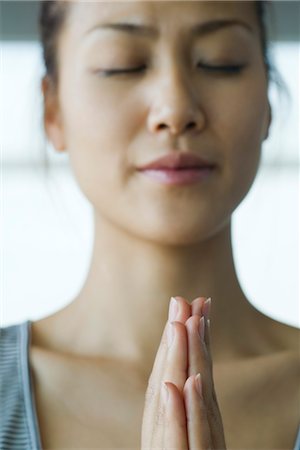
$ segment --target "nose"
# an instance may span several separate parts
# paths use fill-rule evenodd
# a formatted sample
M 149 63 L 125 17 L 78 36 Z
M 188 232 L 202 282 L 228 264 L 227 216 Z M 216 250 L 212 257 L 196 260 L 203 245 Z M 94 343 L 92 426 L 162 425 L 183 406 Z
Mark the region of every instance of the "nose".
M 156 83 L 156 88 L 153 103 L 148 118 L 148 124 L 149 130 L 153 133 L 161 133 L 167 131 L 173 135 L 178 135 L 189 131 L 195 133 L 199 132 L 203 129 L 205 122 L 205 118 L 203 110 L 197 104 L 197 99 L 191 81 L 185 79 L 177 73 L 172 75 L 169 73 L 166 77 L 164 82 L 160 83 Z

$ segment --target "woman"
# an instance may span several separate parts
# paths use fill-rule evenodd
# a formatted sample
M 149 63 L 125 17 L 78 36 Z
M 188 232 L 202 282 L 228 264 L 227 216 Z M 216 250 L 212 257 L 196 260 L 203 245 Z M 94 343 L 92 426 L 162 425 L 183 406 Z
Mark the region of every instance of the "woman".
M 95 235 L 91 264 L 84 284 L 75 299 L 65 308 L 48 317 L 4 330 L 2 342 L 6 342 L 6 359 L 12 368 L 12 347 L 17 345 L 20 329 L 23 348 L 28 344 L 28 372 L 32 377 L 24 400 L 29 416 L 19 414 L 19 431 L 7 405 L 5 425 L 2 429 L 2 448 L 28 448 L 59 449 L 63 448 L 198 449 L 284 449 L 299 448 L 295 442 L 299 423 L 297 396 L 299 392 L 298 329 L 275 321 L 254 308 L 240 286 L 233 258 L 231 235 L 231 216 L 251 188 L 259 167 L 262 142 L 267 138 L 271 120 L 271 110 L 267 94 L 270 72 L 266 51 L 262 2 L 115 2 L 42 2 L 41 30 L 46 70 L 42 83 L 45 131 L 58 152 L 68 152 L 72 169 L 81 190 L 93 206 Z

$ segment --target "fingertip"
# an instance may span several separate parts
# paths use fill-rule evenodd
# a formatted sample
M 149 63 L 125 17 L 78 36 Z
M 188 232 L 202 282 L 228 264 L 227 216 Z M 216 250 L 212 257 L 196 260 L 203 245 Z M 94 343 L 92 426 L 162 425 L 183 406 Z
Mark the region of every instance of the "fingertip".
M 186 381 L 183 388 L 183 394 L 186 399 L 188 392 L 188 386 L 187 381 L 189 380 L 186 380 Z
M 177 398 L 180 393 L 179 389 L 178 388 L 174 383 L 167 381 L 164 382 L 167 386 L 170 398 Z
M 179 309 L 179 313 L 177 316 L 177 320 L 179 320 L 185 322 L 190 315 L 191 313 L 191 306 L 190 304 L 184 297 L 180 296 L 174 296 L 174 297 L 178 302 Z
M 172 430 L 172 434 L 174 434 L 174 427 L 177 427 L 182 434 L 182 430 L 186 425 L 186 411 L 185 402 L 180 388 L 179 388 L 173 383 L 169 382 L 165 382 L 166 385 L 168 385 L 169 394 L 168 401 L 168 408 L 166 409 L 166 413 L 167 421 L 171 424 Z
M 204 303 L 206 299 L 206 297 L 199 297 L 194 300 L 193 301 L 191 305 L 192 315 L 198 315 L 202 316 L 202 308 Z
M 194 328 L 194 327 L 198 325 L 199 317 L 197 314 L 189 317 L 185 323 L 185 325 L 191 332 Z M 192 323 L 195 322 L 195 324 Z
M 169 403 L 169 401 L 174 399 L 174 387 L 173 383 L 165 381 L 164 384 L 166 386 L 167 392 L 167 400 Z
M 183 390 L 183 391 L 186 395 L 189 391 L 190 393 L 191 388 L 193 388 L 194 379 L 196 375 L 193 375 L 189 376 L 185 382 Z
M 192 304 L 195 304 L 200 301 L 201 302 L 206 300 L 206 297 L 201 296 L 196 298 L 192 301 Z
M 175 298 L 178 302 L 179 304 L 188 305 L 190 304 L 188 302 L 185 298 L 181 296 L 173 296 L 173 298 Z
M 169 392 L 171 388 L 169 387 L 172 386 L 172 383 L 167 381 L 164 381 L 164 384 L 167 385 L 167 386 Z

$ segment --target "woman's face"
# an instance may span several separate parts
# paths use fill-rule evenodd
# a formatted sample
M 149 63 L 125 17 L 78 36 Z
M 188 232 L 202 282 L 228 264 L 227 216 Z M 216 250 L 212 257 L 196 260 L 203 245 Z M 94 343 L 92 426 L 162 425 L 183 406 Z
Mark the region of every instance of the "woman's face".
M 250 189 L 256 174 L 260 158 L 261 144 L 267 134 L 270 118 L 267 90 L 267 81 L 260 42 L 258 22 L 254 2 L 137 1 L 131 2 L 73 2 L 59 42 L 59 84 L 58 97 L 60 122 L 48 127 L 50 139 L 55 126 L 69 154 L 71 165 L 80 187 L 99 215 L 125 231 L 145 239 L 172 245 L 197 243 L 213 234 L 225 224 Z M 167 154 L 187 151 L 191 152 L 217 164 L 217 168 L 206 180 L 183 185 L 166 185 L 154 180 L 137 170 L 137 167 L 151 162 Z M 235 20 L 240 24 L 204 29 L 196 33 L 191 32 L 195 27 L 215 20 Z M 201 64 L 216 66 L 244 65 L 241 71 L 208 69 Z M 107 27 L 113 23 L 131 23 L 137 27 Z M 117 69 L 128 72 L 112 74 L 104 72 Z M 154 31 L 143 30 L 150 26 Z

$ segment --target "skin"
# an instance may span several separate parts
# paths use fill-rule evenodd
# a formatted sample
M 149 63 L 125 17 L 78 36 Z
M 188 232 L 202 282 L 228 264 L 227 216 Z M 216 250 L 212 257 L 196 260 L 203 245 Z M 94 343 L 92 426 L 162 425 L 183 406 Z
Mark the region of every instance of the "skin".
M 166 325 L 148 384 L 143 419 L 141 445 L 142 449 L 155 448 L 169 448 L 183 450 L 226 449 L 224 432 L 221 415 L 214 386 L 212 361 L 210 343 L 210 326 L 207 320 L 210 316 L 210 307 L 209 300 L 204 303 L 204 299 L 195 299 L 190 307 L 184 299 L 176 298 L 175 312 L 170 306 L 169 315 L 169 321 Z M 168 390 L 167 398 L 158 388 L 162 379 L 172 380 L 166 383 Z M 195 375 L 200 373 L 200 390 L 197 386 Z M 170 326 L 174 328 L 170 334 Z
M 267 138 L 272 117 L 267 94 L 267 82 L 255 10 L 251 2 L 111 2 L 73 3 L 59 40 L 58 53 L 59 85 L 54 90 L 47 79 L 43 79 L 42 88 L 45 101 L 45 130 L 56 151 L 68 152 L 72 170 L 80 188 L 93 207 L 94 219 L 94 244 L 88 275 L 79 293 L 68 306 L 50 316 L 32 324 L 32 343 L 61 355 L 66 353 L 81 361 L 91 361 L 90 375 L 94 369 L 94 361 L 107 359 L 138 375 L 144 387 L 151 375 L 146 397 L 143 424 L 145 449 L 152 435 L 158 447 L 172 444 L 171 438 L 181 443 L 181 448 L 200 448 L 225 448 L 222 422 L 214 392 L 211 365 L 228 364 L 245 358 L 271 354 L 280 350 L 290 350 L 295 335 L 287 334 L 287 327 L 265 316 L 252 306 L 239 283 L 234 262 L 231 237 L 231 217 L 252 186 L 259 166 L 262 142 Z M 168 153 L 189 150 L 218 164 L 218 170 L 207 182 L 178 187 L 162 186 L 139 175 L 136 168 Z M 158 38 L 131 36 L 115 31 L 88 31 L 100 23 L 137 20 L 156 26 Z M 242 27 L 230 27 L 192 40 L 188 32 L 194 24 L 218 18 L 241 20 L 252 29 L 251 34 Z M 176 296 L 180 304 L 180 312 L 176 320 L 177 346 L 170 360 L 165 342 L 165 329 L 170 296 Z M 206 297 L 212 297 L 210 340 L 209 351 L 204 359 L 202 345 L 195 337 L 203 302 Z M 247 64 L 241 74 L 212 73 L 196 67 L 202 58 L 208 64 Z M 194 389 L 194 377 L 199 371 L 203 375 L 205 407 L 211 413 L 206 420 L 194 411 L 199 400 Z M 177 417 L 163 413 L 164 423 L 155 427 L 162 402 L 161 382 L 169 380 L 172 411 Z M 136 67 L 146 64 L 144 72 L 104 78 L 102 70 Z M 170 428 L 169 423 L 177 424 L 185 420 L 185 414 L 193 419 L 187 430 Z M 69 393 L 73 399 L 74 387 L 70 385 Z
M 91 3 L 88 8 L 81 2 L 74 4 L 59 40 L 59 86 L 53 93 L 45 79 L 42 86 L 45 99 L 45 126 L 47 134 L 57 151 L 68 151 L 72 170 L 80 188 L 94 208 L 94 247 L 89 270 L 83 286 L 72 303 L 52 317 L 56 332 L 48 345 L 71 352 L 94 356 L 105 355 L 130 361 L 148 375 L 159 344 L 171 296 L 183 296 L 190 301 L 198 296 L 212 297 L 212 335 L 214 360 L 219 361 L 263 350 L 259 328 L 264 328 L 263 316 L 248 301 L 239 283 L 233 257 L 231 237 L 231 215 L 247 194 L 255 178 L 261 154 L 261 143 L 267 136 L 271 118 L 267 92 L 267 81 L 261 51 L 256 14 L 252 4 L 216 2 L 119 2 Z M 189 150 L 208 158 L 218 164 L 218 173 L 206 184 L 196 184 L 183 187 L 164 187 L 145 179 L 136 171 L 136 167 L 169 153 L 172 149 Z M 142 22 L 155 24 L 160 36 L 156 39 L 133 36 L 114 31 L 86 32 L 99 23 L 129 19 L 138 16 Z M 193 24 L 217 18 L 239 18 L 253 29 L 252 34 L 240 27 L 230 27 L 192 41 L 187 32 Z M 227 63 L 247 63 L 248 67 L 239 75 L 212 74 L 196 68 L 196 62 L 202 58 L 212 64 L 220 64 L 225 57 Z M 149 65 L 145 73 L 103 78 L 95 71 L 103 68 L 136 67 L 141 62 Z M 253 318 L 257 324 L 257 335 L 249 339 L 247 331 L 252 330 Z M 186 126 L 191 120 L 195 123 L 193 129 Z M 118 325 L 112 334 L 112 324 Z

